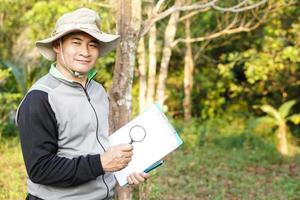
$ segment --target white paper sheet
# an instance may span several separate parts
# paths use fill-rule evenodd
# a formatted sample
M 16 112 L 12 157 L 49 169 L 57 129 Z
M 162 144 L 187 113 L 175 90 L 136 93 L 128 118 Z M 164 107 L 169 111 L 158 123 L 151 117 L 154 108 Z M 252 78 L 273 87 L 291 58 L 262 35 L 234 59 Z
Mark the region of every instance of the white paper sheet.
M 130 138 L 129 132 L 132 127 L 136 125 L 142 126 L 146 130 L 146 135 L 143 141 L 139 142 L 132 142 L 134 147 L 132 160 L 127 167 L 115 173 L 116 178 L 121 187 L 127 184 L 127 177 L 130 173 L 137 172 L 143 172 L 147 168 L 161 159 L 174 150 L 183 143 L 177 133 L 164 114 L 161 110 L 158 104 L 154 104 L 141 114 L 124 126 L 118 130 L 109 137 L 109 140 L 112 146 L 119 144 L 126 143 L 130 143 L 131 139 Z

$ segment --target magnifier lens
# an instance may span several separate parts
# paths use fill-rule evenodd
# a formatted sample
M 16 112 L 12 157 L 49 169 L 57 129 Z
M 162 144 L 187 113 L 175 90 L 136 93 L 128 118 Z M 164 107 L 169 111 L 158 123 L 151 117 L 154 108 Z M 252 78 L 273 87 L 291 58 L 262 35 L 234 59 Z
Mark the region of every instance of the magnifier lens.
M 130 132 L 130 136 L 132 140 L 132 141 L 136 142 L 140 142 L 141 141 L 145 138 L 145 134 L 146 134 L 144 129 L 142 127 L 136 126 L 137 127 L 133 127 Z

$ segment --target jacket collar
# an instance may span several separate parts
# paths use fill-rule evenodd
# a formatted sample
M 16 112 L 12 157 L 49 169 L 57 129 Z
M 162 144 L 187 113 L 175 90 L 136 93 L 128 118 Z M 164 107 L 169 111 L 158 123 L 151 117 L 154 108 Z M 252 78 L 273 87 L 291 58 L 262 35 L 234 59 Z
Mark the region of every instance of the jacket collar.
M 50 67 L 49 73 L 53 76 L 59 79 L 72 83 L 76 83 L 75 81 L 68 79 L 56 68 L 56 63 L 52 63 L 54 64 L 51 64 L 51 69 Z M 98 72 L 94 69 L 92 69 L 88 72 L 87 79 L 88 79 L 87 82 L 88 83 L 94 78 L 97 73 Z

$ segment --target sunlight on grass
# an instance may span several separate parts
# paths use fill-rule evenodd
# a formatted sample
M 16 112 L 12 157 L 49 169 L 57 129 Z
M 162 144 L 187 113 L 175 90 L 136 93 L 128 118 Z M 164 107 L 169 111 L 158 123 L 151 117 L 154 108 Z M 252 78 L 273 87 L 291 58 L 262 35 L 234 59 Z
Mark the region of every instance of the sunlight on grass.
M 6 138 L 1 141 L 0 146 L 0 199 L 10 200 L 14 200 L 25 199 L 26 191 L 26 173 L 19 142 L 18 138 Z
M 147 183 L 142 185 L 134 195 L 134 200 L 179 199 L 197 200 L 200 199 L 207 200 L 247 199 L 252 200 L 275 199 L 282 199 L 297 200 L 300 195 L 300 156 L 290 157 L 285 158 L 279 155 L 274 148 L 274 152 L 271 147 L 244 145 L 244 147 L 235 148 L 232 140 L 238 140 L 235 138 L 223 139 L 222 143 L 219 141 L 206 143 L 193 149 L 181 147 L 166 158 L 164 165 L 151 173 L 151 176 Z M 6 138 L 0 142 L 0 199 L 11 200 L 25 199 L 26 191 L 26 174 L 18 138 Z
M 242 199 L 257 200 L 272 199 L 276 200 L 283 199 L 295 200 L 299 199 L 300 193 L 300 156 L 290 157 L 283 157 L 276 153 L 276 149 L 272 154 L 268 148 L 242 148 L 238 149 L 230 147 L 218 144 L 207 144 L 203 146 L 188 150 L 183 148 L 173 153 L 167 159 L 163 167 L 159 168 L 155 174 L 147 184 L 151 190 L 147 199 L 181 199 L 202 200 L 218 199 L 222 200 L 233 199 L 237 200 Z

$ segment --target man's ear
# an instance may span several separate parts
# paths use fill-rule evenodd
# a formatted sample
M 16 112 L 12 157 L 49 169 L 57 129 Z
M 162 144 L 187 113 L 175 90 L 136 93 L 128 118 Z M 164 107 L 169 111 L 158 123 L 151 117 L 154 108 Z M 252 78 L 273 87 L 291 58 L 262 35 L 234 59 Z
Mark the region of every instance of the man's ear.
M 58 54 L 60 51 L 60 42 L 61 41 L 57 40 L 53 42 L 52 47 L 55 53 Z

